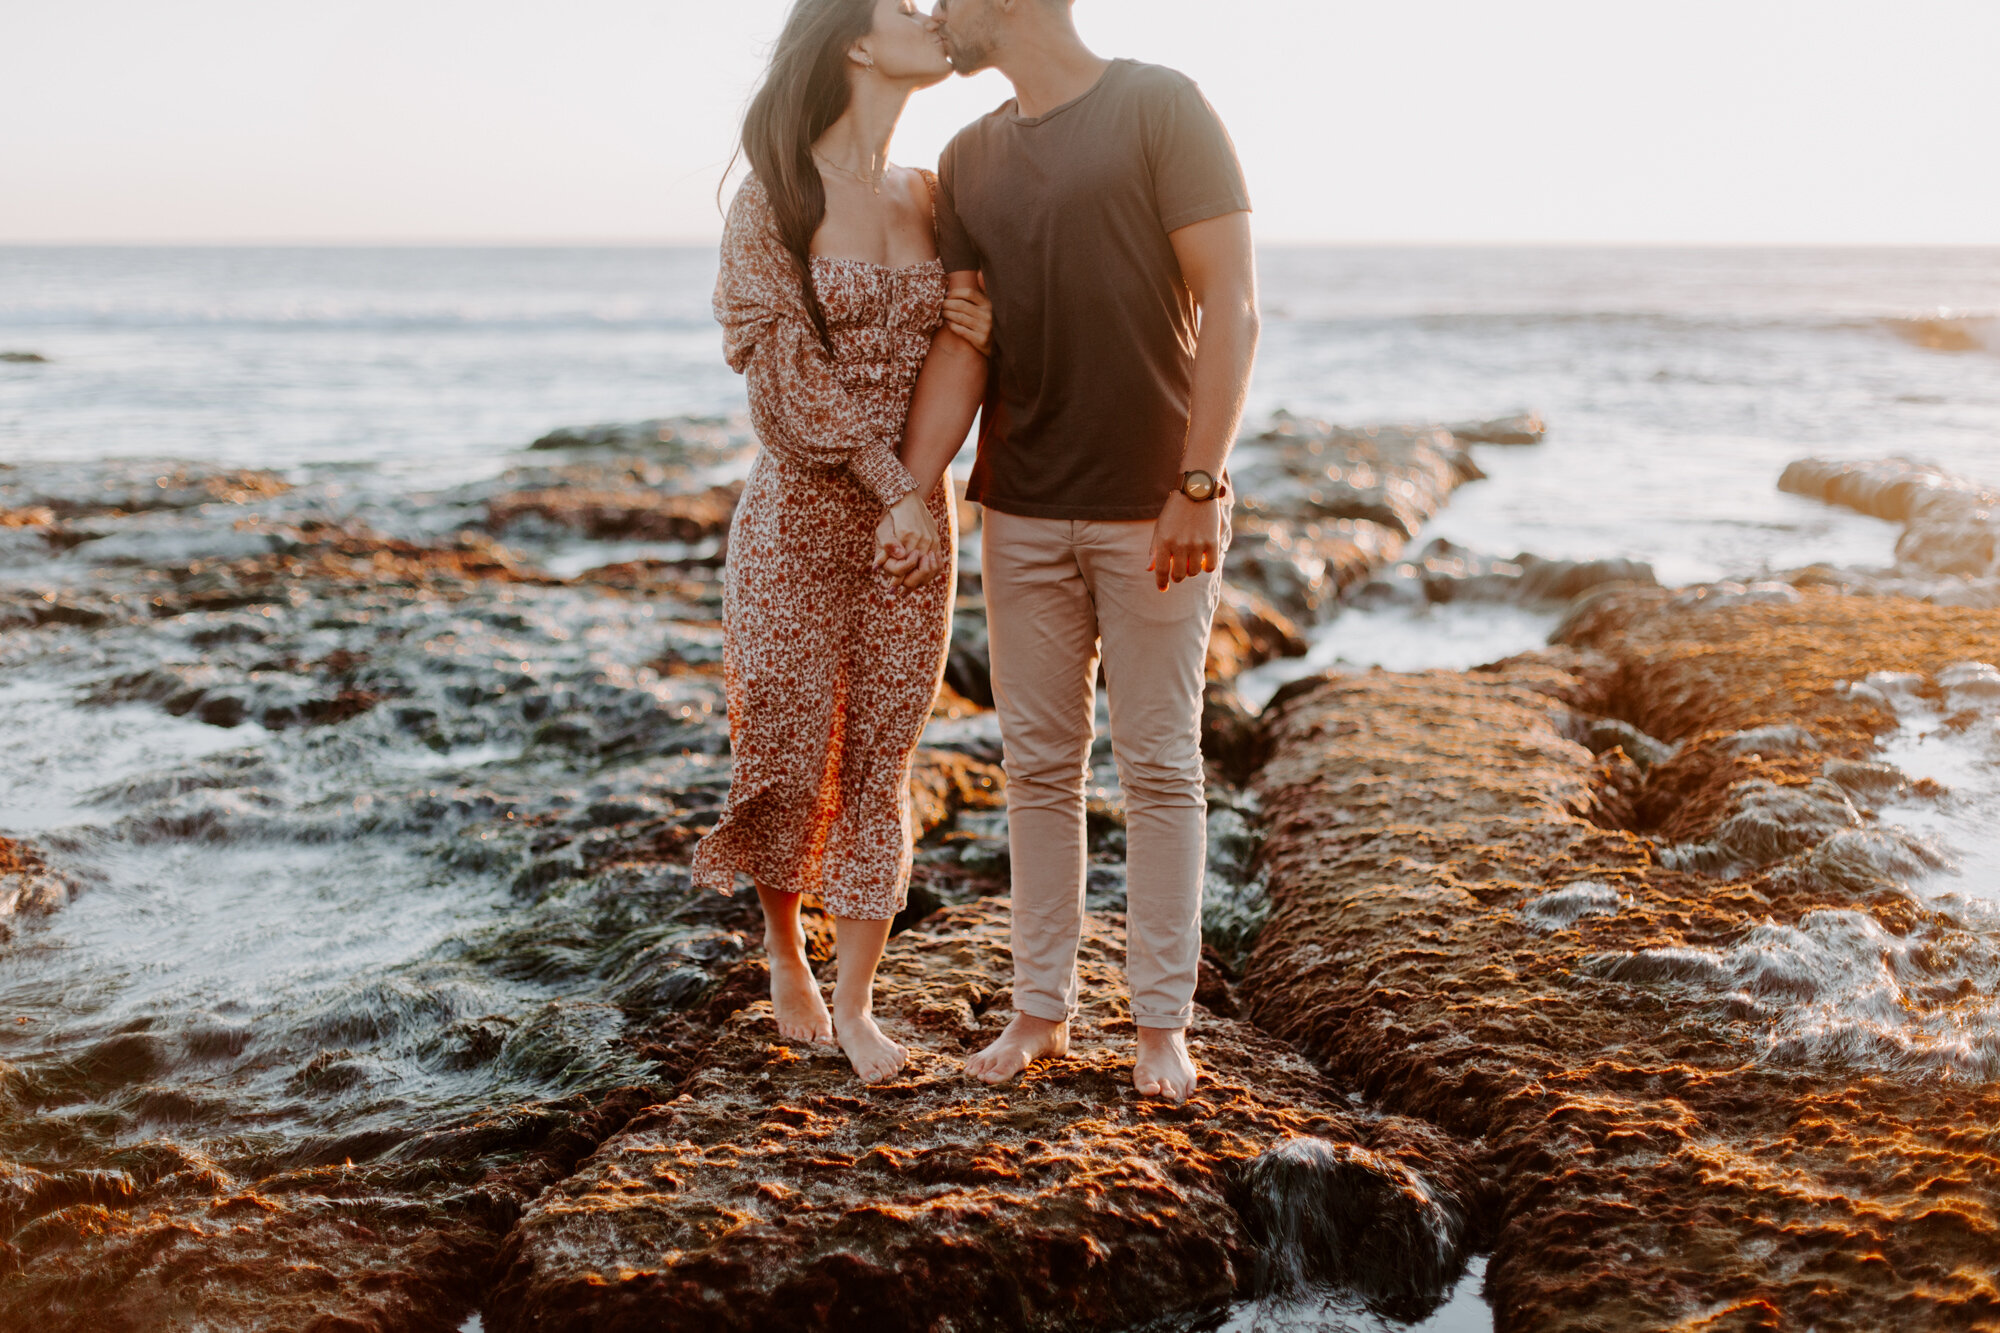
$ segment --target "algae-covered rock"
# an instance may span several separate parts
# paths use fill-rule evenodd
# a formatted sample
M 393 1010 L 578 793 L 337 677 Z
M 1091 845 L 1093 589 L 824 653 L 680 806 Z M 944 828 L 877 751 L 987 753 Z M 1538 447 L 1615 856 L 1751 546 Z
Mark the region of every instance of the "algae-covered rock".
M 991 901 L 943 911 L 893 940 L 877 986 L 877 1011 L 890 1032 L 917 1052 L 904 1076 L 870 1089 L 856 1083 L 837 1049 L 791 1047 L 775 1041 L 766 1002 L 733 1015 L 676 1098 L 637 1117 L 565 1182 L 531 1207 L 506 1243 L 502 1283 L 487 1306 L 489 1326 L 503 1330 L 710 1328 L 719 1330 L 1131 1328 L 1173 1314 L 1215 1309 L 1255 1289 L 1266 1261 L 1251 1220 L 1278 1167 L 1251 1168 L 1269 1150 L 1306 1138 L 1345 1154 L 1346 1174 L 1313 1182 L 1322 1215 L 1408 1199 L 1405 1230 L 1386 1234 L 1367 1267 L 1384 1286 L 1421 1297 L 1464 1251 L 1464 1223 L 1446 1228 L 1443 1256 L 1428 1207 L 1463 1218 L 1477 1187 L 1447 1138 L 1402 1122 L 1359 1123 L 1306 1063 L 1244 1023 L 1201 1015 L 1191 1045 L 1207 1076 L 1185 1107 L 1141 1099 L 1130 1087 L 1131 1020 L 1120 995 L 1121 932 L 1103 921 L 1089 925 L 1081 959 L 1087 1003 L 1069 1059 L 1041 1063 L 1017 1084 L 994 1089 L 965 1079 L 962 1062 L 1005 1022 L 1008 969 L 1006 908 Z
M 1500 1196 L 1486 1290 L 1504 1329 L 1807 1327 L 1829 1332 L 1981 1326 L 2000 1315 L 1987 1272 L 2000 1244 L 2000 1188 L 1984 1165 L 2000 1104 L 1991 1084 L 2000 955 L 1988 937 L 1912 887 L 1938 867 L 1921 843 L 1863 826 L 1868 790 L 1822 777 L 1829 759 L 1861 764 L 1897 718 L 1882 694 L 1845 688 L 1875 672 L 1907 672 L 1932 685 L 2000 634 L 1995 617 L 1819 592 L 1784 600 L 1632 591 L 1589 601 L 1563 635 L 1580 654 L 1462 674 L 1353 676 L 1303 684 L 1274 703 L 1265 728 L 1270 760 L 1255 780 L 1271 829 L 1262 855 L 1272 908 L 1238 990 L 1250 1015 L 1392 1109 L 1483 1142 Z M 1610 790 L 1602 761 L 1573 741 L 1579 712 L 1612 717 L 1670 745 L 1631 792 Z M 1672 868 L 1664 849 L 1697 843 L 1727 850 L 1726 865 Z

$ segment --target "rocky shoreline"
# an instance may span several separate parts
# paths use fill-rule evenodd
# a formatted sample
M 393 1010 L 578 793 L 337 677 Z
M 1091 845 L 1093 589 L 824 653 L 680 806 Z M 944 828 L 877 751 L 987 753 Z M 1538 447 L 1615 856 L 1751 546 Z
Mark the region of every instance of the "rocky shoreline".
M 1482 1252 L 1497 1330 L 1975 1328 L 1999 1317 L 2000 1190 L 1992 1180 L 2000 936 L 1980 898 L 1936 889 L 1937 850 L 1894 829 L 1900 808 L 1951 796 L 1881 761 L 1885 739 L 1927 707 L 1968 744 L 2000 743 L 2000 612 L 1978 610 L 1990 499 L 1959 500 L 1893 572 L 1808 571 L 1766 584 L 1660 590 L 1644 566 L 1414 548 L 1425 524 L 1477 470 L 1468 443 L 1533 444 L 1540 421 L 1351 429 L 1281 417 L 1239 454 L 1236 533 L 1205 721 L 1215 815 L 1196 1053 L 1210 1076 L 1185 1108 L 1141 1101 L 1122 1075 L 1122 804 L 1106 746 L 1093 755 L 1088 1009 L 1073 1054 L 998 1092 L 966 1084 L 959 1064 L 1006 1015 L 1004 783 L 986 683 L 975 541 L 969 544 L 951 673 L 912 786 L 922 834 L 912 899 L 882 970 L 885 1025 L 924 1053 L 896 1083 L 862 1090 L 832 1053 L 772 1041 L 752 903 L 691 893 L 685 860 L 727 787 L 720 678 L 720 551 L 750 440 L 735 422 L 675 421 L 556 434 L 531 466 L 435 497 L 353 492 L 320 480 L 131 463 L 0 469 L 0 670 L 25 683 L 21 707 L 216 743 L 123 770 L 30 827 L 0 815 L 0 924 L 24 950 L 73 899 L 129 897 L 132 859 L 174 855 L 221 886 L 274 859 L 363 914 L 445 903 L 450 920 L 409 919 L 410 944 L 326 937 L 359 960 L 301 990 L 40 1015 L 0 1033 L 0 1323 L 52 1328 L 453 1329 L 477 1311 L 488 1329 L 1190 1329 L 1215 1326 L 1238 1301 L 1335 1291 L 1381 1319 L 1422 1319 Z M 1569 605 L 1555 647 L 1470 672 L 1336 674 L 1287 685 L 1259 714 L 1229 687 L 1354 600 Z
M 1482 1176 L 1497 1190 L 1487 1283 L 1501 1329 L 1980 1328 L 2000 1314 L 1989 1262 L 2000 1246 L 2000 1186 L 1985 1166 L 2000 1105 L 1992 1028 L 1967 1052 L 1953 1046 L 1953 1018 L 1988 1024 L 1997 955 L 1988 909 L 1912 892 L 1925 851 L 1874 827 L 1873 807 L 1909 781 L 1871 761 L 1874 737 L 1896 724 L 1877 698 L 1842 688 L 1881 672 L 1912 672 L 1925 690 L 2000 643 L 2000 618 L 1815 593 L 1795 598 L 1619 592 L 1591 602 L 1565 628 L 1562 651 L 1464 674 L 1359 677 L 1316 684 L 1281 702 L 1268 722 L 1272 758 L 1256 779 L 1272 827 L 1266 849 L 1274 908 L 1243 981 L 1252 1017 L 1378 1104 L 1481 1145 Z

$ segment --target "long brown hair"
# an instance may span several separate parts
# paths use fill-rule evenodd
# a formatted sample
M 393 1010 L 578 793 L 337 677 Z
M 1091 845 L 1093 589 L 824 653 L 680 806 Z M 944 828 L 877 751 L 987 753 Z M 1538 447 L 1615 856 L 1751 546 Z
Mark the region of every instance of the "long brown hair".
M 825 184 L 812 155 L 812 146 L 847 109 L 850 99 L 847 53 L 852 44 L 873 30 L 874 0 L 796 0 L 773 52 L 766 74 L 745 115 L 739 150 L 761 182 L 773 211 L 782 243 L 793 257 L 809 317 L 822 344 L 832 354 L 826 319 L 811 275 L 810 245 L 826 214 Z

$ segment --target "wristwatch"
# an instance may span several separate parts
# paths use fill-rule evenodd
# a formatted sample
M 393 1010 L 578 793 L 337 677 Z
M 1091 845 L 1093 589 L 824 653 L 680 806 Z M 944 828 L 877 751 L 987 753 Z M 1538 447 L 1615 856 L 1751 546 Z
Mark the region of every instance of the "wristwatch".
M 1183 473 L 1179 491 L 1189 499 L 1198 503 L 1212 501 L 1220 495 L 1225 488 L 1212 474 L 1202 470 L 1191 470 Z

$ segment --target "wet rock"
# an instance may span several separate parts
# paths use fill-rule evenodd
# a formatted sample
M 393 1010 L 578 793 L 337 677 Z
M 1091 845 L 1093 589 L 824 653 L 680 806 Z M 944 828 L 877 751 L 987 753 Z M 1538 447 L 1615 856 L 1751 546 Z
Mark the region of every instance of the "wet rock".
M 126 1151 L 125 1170 L 50 1174 L 0 1167 L 0 1234 L 12 1237 L 0 1254 L 9 1270 L 0 1284 L 0 1319 L 7 1327 L 199 1329 L 246 1333 L 277 1327 L 454 1329 L 478 1297 L 477 1277 L 521 1200 L 581 1153 L 562 1136 L 608 1132 L 591 1113 L 575 1107 L 562 1111 L 536 1108 L 455 1161 L 416 1150 L 412 1166 L 313 1166 L 252 1180 L 157 1142 Z
M 1779 480 L 1779 490 L 1804 495 L 1890 521 L 1907 522 L 1935 497 L 1978 489 L 1968 482 L 1941 470 L 1906 459 L 1889 459 L 1864 462 L 1806 459 L 1789 464 Z
M 11 364 L 45 364 L 49 363 L 49 358 L 39 353 L 24 351 L 0 351 L 0 363 Z
M 918 1052 L 906 1073 L 872 1090 L 856 1084 L 838 1053 L 775 1043 L 766 1001 L 731 1015 L 675 1098 L 649 1110 L 525 1214 L 505 1245 L 501 1282 L 484 1311 L 495 1330 L 689 1327 L 772 1330 L 842 1327 L 999 1330 L 1052 1326 L 1111 1330 L 1221 1305 L 1253 1286 L 1263 1260 L 1245 1214 L 1249 1165 L 1276 1145 L 1311 1137 L 1344 1154 L 1345 1170 L 1313 1172 L 1303 1186 L 1323 1215 L 1346 1216 L 1389 1202 L 1369 1268 L 1389 1288 L 1421 1289 L 1436 1263 L 1418 1194 L 1447 1201 L 1473 1197 L 1477 1185 L 1446 1138 L 1401 1121 L 1357 1124 L 1305 1063 L 1240 1022 L 1203 1016 L 1192 1042 L 1210 1077 L 1184 1108 L 1139 1099 L 1129 1088 L 1130 1019 L 1117 995 L 1123 941 L 1113 925 L 1092 923 L 1082 952 L 1087 1004 L 1069 1059 L 1041 1064 L 1015 1086 L 994 1090 L 964 1079 L 961 1063 L 1004 1021 L 1008 969 L 1005 907 L 986 903 L 944 910 L 892 941 L 876 991 L 886 1028 Z M 1396 1217 L 1411 1218 L 1415 1249 L 1400 1244 Z
M 68 903 L 72 890 L 68 881 L 51 871 L 40 854 L 31 846 L 0 837 L 0 943 L 11 935 L 11 920 L 21 916 L 57 910 Z
M 1264 1293 L 1293 1298 L 1328 1289 L 1354 1293 L 1378 1316 L 1414 1322 L 1429 1316 L 1464 1271 L 1473 1200 L 1456 1196 L 1408 1166 L 1352 1143 L 1330 1143 L 1316 1138 L 1294 1138 L 1273 1146 L 1249 1165 L 1246 1190 L 1262 1257 L 1259 1287 Z
M 1562 1330 L 1693 1327 L 1722 1310 L 1759 1311 L 1760 1326 L 1834 1330 L 1974 1326 L 2000 1312 L 1978 1272 L 2000 1244 L 2000 1192 L 1963 1127 L 2000 1118 L 1993 1082 L 2000 953 L 1988 935 L 1911 896 L 1910 877 L 1927 873 L 1924 845 L 1857 819 L 1851 797 L 1819 776 L 1829 758 L 1864 763 L 1896 715 L 1880 701 L 1839 688 L 1881 670 L 1932 680 L 2000 633 L 2000 620 L 1918 604 L 1813 592 L 1788 602 L 1622 590 L 1590 601 L 1568 631 L 1566 652 L 1476 673 L 1334 677 L 1299 687 L 1266 715 L 1271 758 L 1255 780 L 1270 831 L 1262 855 L 1273 908 L 1236 991 L 1252 1017 L 1385 1105 L 1486 1144 L 1500 1192 L 1486 1292 L 1508 1327 Z M 1646 773 L 1631 828 L 1608 818 L 1596 759 L 1567 736 L 1577 712 L 1620 718 L 1680 748 Z M 1777 864 L 1734 881 L 1661 863 L 1661 845 L 1720 841 L 1747 802 L 1801 801 L 1818 841 L 1739 827 Z
M 1790 464 L 1779 481 L 1780 489 L 1905 524 L 1895 552 L 1900 565 L 1934 575 L 1983 580 L 2000 576 L 2000 491 L 1905 458 L 1857 462 L 1809 459 Z
M 530 448 L 537 451 L 590 449 L 632 450 L 708 468 L 738 460 L 755 447 L 755 440 L 746 420 L 720 417 L 678 417 L 630 423 L 609 423 L 589 427 L 556 429 L 534 441 Z
M 958 752 L 920 748 L 912 762 L 911 797 L 913 835 L 920 839 L 965 811 L 987 811 L 1005 808 L 1005 777 L 1000 767 Z
M 502 535 L 516 528 L 528 527 L 576 533 L 589 539 L 692 543 L 724 535 L 743 486 L 736 482 L 692 494 L 661 493 L 635 489 L 615 491 L 560 489 L 519 492 L 499 496 L 488 502 L 488 526 Z
M 1949 706 L 1954 710 L 1991 709 L 2000 706 L 2000 669 L 1987 662 L 1962 662 L 1953 665 L 1938 673 L 1937 684 L 1945 692 Z
M 1767 726 L 1750 728 L 1723 736 L 1720 743 L 1734 754 L 1741 756 L 1756 756 L 1767 754 L 1784 757 L 1797 757 L 1816 753 L 1820 748 L 1820 742 L 1809 730 L 1794 724 L 1775 724 Z
M 0 477 L 0 508 L 46 509 L 59 521 L 189 509 L 210 504 L 247 505 L 279 497 L 291 489 L 288 482 L 273 472 L 241 469 L 206 471 L 198 465 L 181 462 L 137 460 L 76 466 L 70 469 L 37 469 L 32 473 Z
M 994 706 L 986 613 L 983 596 L 960 596 L 954 609 L 953 630 L 945 672 L 945 683 L 950 689 L 979 707 L 989 709 Z
M 1461 444 L 1478 443 L 1517 446 L 1538 444 L 1545 438 L 1548 428 L 1537 413 L 1525 412 L 1506 417 L 1484 421 L 1455 423 L 1446 427 Z
M 1913 345 L 1927 350 L 1951 353 L 1968 352 L 2000 347 L 2000 330 L 1991 318 L 1939 314 L 1930 316 L 1889 318 L 1882 321 L 1894 334 Z
M 1385 426 L 1348 429 L 1280 414 L 1269 429 L 1244 441 L 1231 465 L 1237 492 L 1233 542 L 1226 567 L 1230 581 L 1255 592 L 1286 615 L 1307 621 L 1323 614 L 1378 568 L 1395 559 L 1459 484 L 1480 475 L 1462 445 L 1443 427 Z
M 1276 658 L 1303 656 L 1310 645 L 1294 622 L 1283 613 L 1250 590 L 1225 582 L 1212 627 L 1206 662 L 1206 674 L 1210 680 L 1227 680 Z
M 1657 581 L 1651 566 L 1645 562 L 1616 558 L 1583 561 L 1549 560 L 1523 554 L 1516 559 L 1522 570 L 1518 599 L 1526 602 L 1557 603 L 1570 601 L 1583 594 L 1607 585 L 1626 584 L 1656 587 Z
M 1238 977 L 1271 911 L 1267 880 L 1259 859 L 1265 833 L 1261 809 L 1253 792 L 1233 787 L 1209 791 L 1208 842 L 1202 901 L 1202 934 L 1206 959 L 1231 983 Z M 1235 1016 L 1233 984 L 1229 994 L 1230 1016 Z
M 1838 831 L 1774 873 L 1774 881 L 1788 889 L 1800 890 L 1830 901 L 1874 901 L 1886 894 L 1906 894 L 1911 884 L 1949 867 L 1949 858 L 1927 842 L 1895 828 L 1851 828 Z
M 1661 742 L 1628 723 L 1611 718 L 1577 718 L 1566 730 L 1571 737 L 1587 747 L 1593 754 L 1602 755 L 1614 749 L 1622 750 L 1642 772 L 1674 756 L 1678 748 Z
M 1800 786 L 1783 786 L 1757 778 L 1733 788 L 1725 797 L 1732 810 L 1710 840 L 1662 850 L 1662 863 L 1672 869 L 1693 869 L 1734 879 L 1746 870 L 1761 869 L 1821 843 L 1838 833 L 1861 825 L 1861 815 L 1843 790 L 1831 782 L 1816 781 Z
M 1215 768 L 1226 783 L 1239 784 L 1247 780 L 1259 757 L 1257 716 L 1234 690 L 1221 681 L 1211 680 L 1204 690 L 1201 741 L 1204 760 Z
M 1910 787 L 1907 775 L 1893 765 L 1863 760 L 1829 759 L 1822 770 L 1825 778 L 1846 791 L 1857 800 L 1870 799 L 1877 801 L 1902 795 Z
M 1535 897 L 1521 911 L 1522 920 L 1538 930 L 1550 932 L 1568 929 L 1584 916 L 1616 914 L 1625 898 L 1616 887 L 1600 882 L 1585 880 L 1545 892 Z
M 1447 603 L 1491 601 L 1555 608 L 1602 587 L 1624 584 L 1658 586 L 1653 570 L 1644 562 L 1622 559 L 1604 559 L 1584 561 L 1550 560 L 1526 552 L 1504 559 L 1478 553 L 1442 538 L 1429 543 L 1415 559 L 1394 565 L 1364 591 L 1372 602 Z

